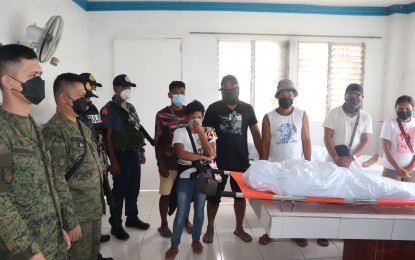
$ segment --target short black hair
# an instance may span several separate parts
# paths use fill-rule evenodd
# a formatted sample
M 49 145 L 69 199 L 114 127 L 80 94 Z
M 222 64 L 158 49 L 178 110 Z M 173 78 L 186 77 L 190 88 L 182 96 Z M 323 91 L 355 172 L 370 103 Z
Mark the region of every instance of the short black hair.
M 398 104 L 402 102 L 406 102 L 410 103 L 413 108 L 414 106 L 414 101 L 412 97 L 407 95 L 403 95 L 403 96 L 398 97 L 395 103 L 395 108 L 396 108 Z
M 169 85 L 169 91 L 170 91 L 176 88 L 186 88 L 185 83 L 181 81 L 172 81 Z
M 4 74 L 11 73 L 7 71 L 7 67 L 13 64 L 16 64 L 21 63 L 21 60 L 26 59 L 31 60 L 38 59 L 38 58 L 35 52 L 30 48 L 23 45 L 14 44 L 10 44 L 8 45 L 0 46 L 0 76 L 3 76 Z
M 55 97 L 59 94 L 73 85 L 73 83 L 80 83 L 84 85 L 85 80 L 80 76 L 78 74 L 72 73 L 64 73 L 59 75 L 58 75 L 53 84 L 53 92 L 55 96 Z
M 196 112 L 201 112 L 203 116 L 204 115 L 205 109 L 202 103 L 197 100 L 193 100 L 193 101 L 187 104 L 184 111 L 186 116 L 188 116 L 195 113 Z

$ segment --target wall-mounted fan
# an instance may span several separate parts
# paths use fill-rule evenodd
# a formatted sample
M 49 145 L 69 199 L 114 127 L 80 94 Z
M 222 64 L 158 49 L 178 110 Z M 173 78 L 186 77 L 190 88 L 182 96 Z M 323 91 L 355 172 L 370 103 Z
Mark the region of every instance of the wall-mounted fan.
M 40 62 L 44 63 L 49 61 L 56 50 L 60 41 L 63 29 L 64 23 L 62 17 L 58 15 L 51 17 L 47 22 L 43 29 L 35 25 L 31 25 L 27 27 L 26 34 L 27 39 L 32 42 L 20 42 L 18 43 L 35 49 Z

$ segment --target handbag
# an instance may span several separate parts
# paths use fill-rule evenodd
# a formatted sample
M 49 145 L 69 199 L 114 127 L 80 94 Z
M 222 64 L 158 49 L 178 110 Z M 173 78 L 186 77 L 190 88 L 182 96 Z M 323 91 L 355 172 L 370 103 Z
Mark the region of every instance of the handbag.
M 353 143 L 353 142 L 357 127 L 360 117 L 360 113 L 359 111 L 357 118 L 356 123 L 355 121 L 353 132 L 348 146 L 346 146 L 345 144 L 339 145 L 337 145 L 334 147 L 336 152 L 339 157 L 346 156 L 350 156 L 350 149 Z
M 215 179 L 215 175 L 212 171 L 212 170 L 208 164 L 202 164 L 201 161 L 193 161 L 192 164 L 196 169 L 196 173 L 191 175 L 191 179 L 192 177 L 194 178 L 198 176 L 197 186 L 196 188 L 197 192 L 204 194 L 208 196 L 212 196 L 216 194 L 217 189 L 218 185 L 218 181 Z M 193 137 L 189 129 L 187 127 L 186 129 L 189 135 L 194 152 L 197 153 L 197 150 L 194 142 Z

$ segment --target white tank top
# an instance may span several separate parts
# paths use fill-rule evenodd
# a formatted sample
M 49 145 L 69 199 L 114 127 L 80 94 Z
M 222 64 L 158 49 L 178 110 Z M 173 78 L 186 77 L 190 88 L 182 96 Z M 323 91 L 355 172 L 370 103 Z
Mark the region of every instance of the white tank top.
M 271 133 L 270 146 L 269 161 L 275 162 L 279 162 L 283 161 L 287 159 L 303 159 L 303 153 L 301 135 L 302 131 L 302 127 L 304 115 L 304 111 L 297 108 L 293 107 L 294 108 L 291 114 L 286 116 L 280 114 L 274 110 L 267 114 L 270 124 L 270 135 Z

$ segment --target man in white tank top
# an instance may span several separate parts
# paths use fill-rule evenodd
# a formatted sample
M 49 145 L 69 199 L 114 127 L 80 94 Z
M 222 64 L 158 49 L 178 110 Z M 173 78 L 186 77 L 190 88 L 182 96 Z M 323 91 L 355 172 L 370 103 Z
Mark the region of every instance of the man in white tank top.
M 311 141 L 309 131 L 309 123 L 307 115 L 304 111 L 293 106 L 293 102 L 298 93 L 292 81 L 287 79 L 282 79 L 278 84 L 275 96 L 279 103 L 278 107 L 265 115 L 263 119 L 262 128 L 262 160 L 268 160 L 274 162 L 280 162 L 289 159 L 300 159 L 311 160 Z M 293 239 L 301 248 L 309 245 L 306 239 Z M 259 240 L 260 244 L 265 245 L 269 243 L 270 239 L 266 233 Z

